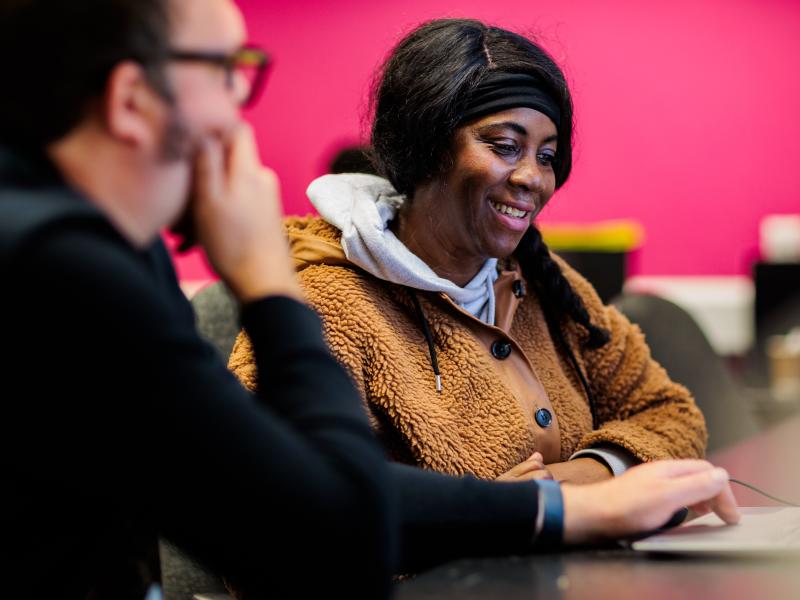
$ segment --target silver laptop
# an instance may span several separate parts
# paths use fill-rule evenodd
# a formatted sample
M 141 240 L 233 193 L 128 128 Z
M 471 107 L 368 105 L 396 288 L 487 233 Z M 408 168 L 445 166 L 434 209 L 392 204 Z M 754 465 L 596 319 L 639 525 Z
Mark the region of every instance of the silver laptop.
M 632 543 L 632 548 L 639 551 L 687 554 L 800 554 L 800 507 L 740 507 L 741 521 L 735 525 L 727 525 L 718 517 L 712 513 L 695 519 L 675 528 Z

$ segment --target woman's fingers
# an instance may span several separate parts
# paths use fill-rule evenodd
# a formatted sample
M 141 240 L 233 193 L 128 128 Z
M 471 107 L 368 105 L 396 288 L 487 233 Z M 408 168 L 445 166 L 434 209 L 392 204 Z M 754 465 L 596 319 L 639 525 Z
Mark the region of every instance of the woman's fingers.
M 518 480 L 541 479 L 552 479 L 552 475 L 546 470 L 542 456 L 539 452 L 535 452 L 532 456 L 525 460 L 497 478 L 499 481 Z
M 553 476 L 551 472 L 545 468 L 546 469 L 541 469 L 534 471 L 530 473 L 530 479 L 537 480 L 552 480 Z
M 552 480 L 553 476 L 548 469 L 536 469 L 512 474 L 509 472 L 497 478 L 498 481 L 513 481 L 517 482 L 521 481 L 540 480 Z
M 511 471 L 524 472 L 537 469 L 541 469 L 545 468 L 541 453 L 535 452 L 533 455 L 518 465 L 511 469 Z

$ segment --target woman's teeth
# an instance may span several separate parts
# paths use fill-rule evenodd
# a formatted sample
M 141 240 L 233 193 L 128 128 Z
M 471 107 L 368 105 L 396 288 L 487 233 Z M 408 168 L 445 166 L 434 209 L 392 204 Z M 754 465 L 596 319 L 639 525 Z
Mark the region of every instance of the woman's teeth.
M 523 211 L 513 207 L 495 202 L 490 200 L 490 204 L 494 207 L 493 208 L 502 214 L 505 214 L 517 218 L 523 218 L 529 216 L 529 211 Z

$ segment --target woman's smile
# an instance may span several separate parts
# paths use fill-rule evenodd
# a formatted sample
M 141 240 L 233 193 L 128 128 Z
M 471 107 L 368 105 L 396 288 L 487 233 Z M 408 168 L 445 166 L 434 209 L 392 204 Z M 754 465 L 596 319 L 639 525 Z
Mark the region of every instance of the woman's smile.
M 520 231 L 524 232 L 530 224 L 530 216 L 533 211 L 520 209 L 511 205 L 491 200 L 488 202 L 494 210 L 499 221 L 513 231 Z

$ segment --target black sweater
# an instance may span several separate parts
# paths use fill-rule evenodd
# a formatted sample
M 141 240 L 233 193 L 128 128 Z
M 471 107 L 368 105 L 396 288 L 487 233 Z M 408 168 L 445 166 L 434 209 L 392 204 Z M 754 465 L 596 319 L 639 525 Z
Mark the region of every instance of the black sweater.
M 2 485 L 5 506 L 2 512 L 4 586 L 21 587 L 22 597 L 83 597 L 92 589 L 113 598 L 124 594 L 126 564 L 145 555 L 158 532 L 247 587 L 264 586 L 275 594 L 310 595 L 333 588 L 352 590 L 361 597 L 386 595 L 395 540 L 393 496 L 386 465 L 347 376 L 327 352 L 316 316 L 307 307 L 283 297 L 266 298 L 244 307 L 242 320 L 258 349 L 257 360 L 267 379 L 261 399 L 248 395 L 195 330 L 192 310 L 179 288 L 166 251 L 160 242 L 141 252 L 130 246 L 90 204 L 43 174 L 27 179 L 6 158 L 0 193 L 3 358 Z
M 191 307 L 179 289 L 168 255 L 160 242 L 141 252 L 130 246 L 92 205 L 65 187 L 53 171 L 31 161 L 21 161 L 0 147 L 0 249 L 3 395 L 2 442 L 2 542 L 5 591 L 31 596 L 57 591 L 61 597 L 85 596 L 89 590 L 112 597 L 140 594 L 140 581 L 129 577 L 132 561 L 146 558 L 160 533 L 244 587 L 256 586 L 299 597 L 342 589 L 353 597 L 381 597 L 387 593 L 390 569 L 403 571 L 460 555 L 522 551 L 530 548 L 536 505 L 536 484 L 499 484 L 447 477 L 397 465 L 387 469 L 351 382 L 324 346 L 317 317 L 300 303 L 281 297 L 264 298 L 243 308 L 242 322 L 253 341 L 263 390 L 258 399 L 246 393 L 196 331 Z M 401 509 L 401 561 L 396 560 L 398 498 Z

